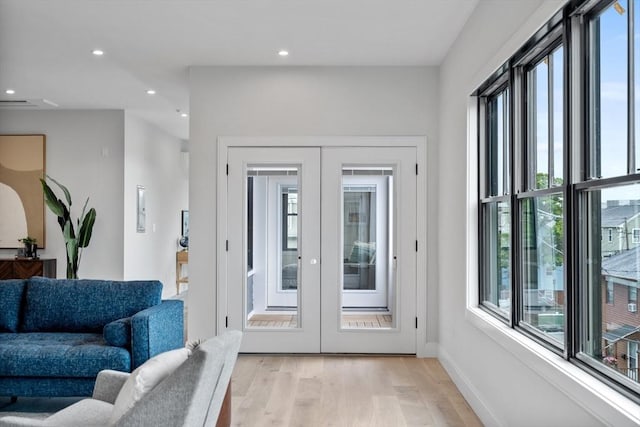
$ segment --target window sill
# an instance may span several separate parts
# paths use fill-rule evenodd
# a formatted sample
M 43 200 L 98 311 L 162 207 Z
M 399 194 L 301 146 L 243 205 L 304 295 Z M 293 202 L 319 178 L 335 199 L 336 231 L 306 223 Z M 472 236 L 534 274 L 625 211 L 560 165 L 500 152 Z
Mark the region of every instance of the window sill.
M 623 426 L 628 425 L 635 426 L 640 425 L 640 412 L 637 404 L 579 368 L 524 335 L 513 330 L 489 314 L 477 307 L 468 307 L 466 311 L 466 319 L 477 328 L 487 335 L 524 364 L 551 384 L 604 424 L 609 425 Z

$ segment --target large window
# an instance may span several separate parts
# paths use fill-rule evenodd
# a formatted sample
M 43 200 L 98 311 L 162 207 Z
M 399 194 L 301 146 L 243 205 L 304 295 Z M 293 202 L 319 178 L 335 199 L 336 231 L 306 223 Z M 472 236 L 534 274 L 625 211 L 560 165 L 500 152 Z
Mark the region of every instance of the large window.
M 586 176 L 578 177 L 576 187 L 577 215 L 583 220 L 576 230 L 578 241 L 577 249 L 580 284 L 579 300 L 586 309 L 581 313 L 579 323 L 577 357 L 594 368 L 638 392 L 637 364 L 630 362 L 637 357 L 628 352 L 628 348 L 636 348 L 640 338 L 640 319 L 637 315 L 635 303 L 629 303 L 640 280 L 640 258 L 632 242 L 633 217 L 640 215 L 637 152 L 639 113 L 636 108 L 639 99 L 635 89 L 640 82 L 637 60 L 640 31 L 636 9 L 640 1 L 603 2 L 585 15 L 587 41 L 586 73 L 588 108 L 586 127 L 588 132 L 587 147 L 581 147 L 586 154 Z M 608 239 L 601 239 L 604 232 Z
M 637 356 L 640 340 L 640 314 L 637 308 L 637 290 L 640 285 L 640 162 L 640 88 L 640 0 L 572 2 L 553 18 L 477 91 L 479 103 L 479 218 L 480 306 L 563 357 L 615 384 L 630 396 L 640 400 Z
M 481 223 L 484 245 L 480 261 L 483 268 L 483 288 L 481 292 L 481 303 L 505 319 L 510 318 L 511 296 L 511 214 L 509 161 L 510 145 L 509 89 L 506 74 L 496 87 L 492 88 L 488 95 L 483 98 L 482 110 L 485 117 L 483 124 L 484 131 L 483 138 L 486 142 L 483 153 L 483 168 L 485 172 L 482 184 L 482 214 Z
M 517 143 L 521 153 L 519 169 L 525 174 L 518 194 L 519 242 L 518 261 L 520 272 L 517 282 L 520 299 L 518 325 L 561 348 L 564 346 L 565 317 L 565 288 L 564 284 L 565 252 L 565 223 L 564 219 L 565 201 L 564 153 L 565 149 L 564 126 L 564 48 L 559 38 L 560 28 L 551 34 L 517 64 L 517 76 L 524 83 L 520 98 L 522 115 L 520 122 L 524 130 L 523 136 Z

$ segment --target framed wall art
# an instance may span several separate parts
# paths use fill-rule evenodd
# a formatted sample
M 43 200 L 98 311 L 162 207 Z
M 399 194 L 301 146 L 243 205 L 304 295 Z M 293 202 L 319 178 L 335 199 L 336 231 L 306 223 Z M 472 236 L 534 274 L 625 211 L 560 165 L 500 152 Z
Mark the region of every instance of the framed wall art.
M 137 212 L 136 231 L 139 233 L 146 233 L 146 210 L 145 191 L 145 187 L 139 184 L 136 189 L 137 200 L 136 204 L 137 208 Z
M 29 237 L 36 240 L 38 248 L 44 248 L 46 240 L 45 227 L 45 213 L 44 198 L 41 184 L 39 180 L 45 176 L 45 135 L 38 134 L 34 135 L 0 135 L 0 248 L 17 248 L 23 245 L 17 240 Z
M 181 236 L 188 237 L 189 235 L 189 211 L 187 210 L 182 210 L 181 213 Z

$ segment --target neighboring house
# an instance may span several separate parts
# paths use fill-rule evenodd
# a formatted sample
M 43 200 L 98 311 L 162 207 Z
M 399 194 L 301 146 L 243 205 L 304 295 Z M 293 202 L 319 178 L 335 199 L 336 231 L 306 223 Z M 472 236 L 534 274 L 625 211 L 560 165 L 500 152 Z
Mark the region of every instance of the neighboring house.
M 608 257 L 627 250 L 640 246 L 640 200 L 625 201 L 615 200 L 608 200 L 606 208 L 602 209 L 601 225 L 602 233 L 602 257 Z
M 630 378 L 638 381 L 638 350 L 640 346 L 640 314 L 638 310 L 638 288 L 640 284 L 640 245 L 602 260 L 603 284 L 603 343 L 605 361 Z

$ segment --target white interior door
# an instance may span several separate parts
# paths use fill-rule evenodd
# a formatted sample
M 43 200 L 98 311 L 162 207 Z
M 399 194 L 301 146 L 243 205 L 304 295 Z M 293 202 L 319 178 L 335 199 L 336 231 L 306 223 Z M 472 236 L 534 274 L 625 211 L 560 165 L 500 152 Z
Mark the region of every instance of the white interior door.
M 416 351 L 416 176 L 416 148 L 399 147 L 391 148 L 336 148 L 323 148 L 322 169 L 322 323 L 321 348 L 323 352 L 412 353 Z
M 320 261 L 320 150 L 316 148 L 241 148 L 231 147 L 228 151 L 227 204 L 227 230 L 228 250 L 226 258 L 227 268 L 228 327 L 245 331 L 241 352 L 320 352 Z
M 226 192 L 228 249 L 224 257 L 226 265 L 228 328 L 244 330 L 242 352 L 322 352 L 415 353 L 416 349 L 416 179 L 415 170 L 416 148 L 273 147 L 267 148 L 229 147 L 227 151 L 228 171 Z

